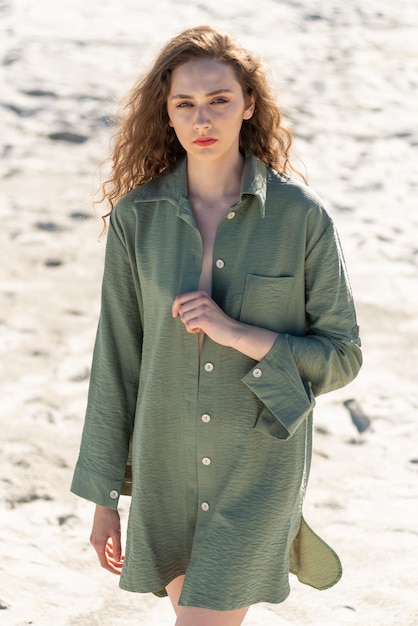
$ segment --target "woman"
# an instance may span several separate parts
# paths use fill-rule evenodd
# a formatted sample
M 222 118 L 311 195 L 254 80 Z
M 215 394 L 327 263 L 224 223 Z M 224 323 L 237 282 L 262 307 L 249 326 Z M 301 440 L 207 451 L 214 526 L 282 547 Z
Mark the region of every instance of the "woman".
M 102 306 L 94 354 L 86 419 L 72 491 L 96 503 L 91 541 L 103 567 L 121 576 L 120 587 L 132 591 L 169 595 L 177 615 L 176 626 L 240 626 L 250 605 L 262 601 L 281 603 L 289 594 L 289 569 L 303 582 L 324 589 L 335 583 L 342 573 L 338 557 L 304 522 L 301 512 L 310 466 L 314 396 L 346 385 L 356 376 L 362 361 L 354 307 L 337 234 L 317 195 L 292 177 L 289 153 L 291 141 L 259 60 L 218 29 L 204 27 L 187 30 L 168 43 L 147 75 L 134 87 L 116 139 L 111 178 L 103 186 L 111 207 L 102 293 Z M 122 557 L 118 504 L 131 440 L 132 450 L 132 497 L 127 534 L 126 557 Z

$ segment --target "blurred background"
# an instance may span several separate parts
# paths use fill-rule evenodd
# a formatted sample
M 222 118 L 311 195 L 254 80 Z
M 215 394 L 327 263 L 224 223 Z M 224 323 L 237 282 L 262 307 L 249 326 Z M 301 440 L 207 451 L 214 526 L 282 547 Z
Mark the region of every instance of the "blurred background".
M 306 168 L 310 185 L 319 193 L 340 232 L 358 311 L 365 358 L 363 370 L 351 386 L 318 400 L 313 471 L 306 504 L 307 516 L 338 551 L 346 570 L 340 585 L 322 594 L 296 584 L 284 606 L 259 606 L 250 613 L 245 624 L 277 624 L 410 626 L 418 620 L 416 547 L 418 446 L 416 427 L 418 400 L 417 178 L 418 8 L 415 1 L 340 0 L 213 0 L 209 3 L 187 0 L 146 2 L 142 0 L 0 0 L 0 524 L 0 547 L 5 558 L 0 564 L 0 624 L 77 625 L 173 624 L 166 602 L 118 591 L 117 580 L 99 570 L 88 541 L 93 506 L 68 493 L 81 433 L 94 337 L 98 314 L 104 243 L 98 241 L 105 206 L 93 211 L 92 198 L 98 184 L 98 166 L 108 154 L 112 122 L 118 103 L 167 39 L 188 27 L 205 23 L 222 26 L 259 54 L 269 66 L 278 97 L 294 135 L 294 152 Z M 123 499 L 122 516 L 126 514 L 130 501 Z

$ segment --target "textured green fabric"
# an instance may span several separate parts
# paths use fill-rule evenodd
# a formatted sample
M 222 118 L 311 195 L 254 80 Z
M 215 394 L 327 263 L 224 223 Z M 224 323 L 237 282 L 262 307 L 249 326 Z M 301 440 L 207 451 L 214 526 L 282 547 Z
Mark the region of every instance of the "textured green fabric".
M 80 496 L 116 509 L 124 475 L 131 433 L 133 482 L 125 561 L 120 583 L 125 590 L 160 593 L 175 576 L 186 573 L 180 604 L 228 610 L 262 601 L 281 602 L 289 594 L 289 568 L 305 582 L 321 589 L 333 585 L 341 576 L 341 566 L 334 552 L 308 528 L 302 517 L 302 504 L 309 472 L 312 446 L 312 411 L 315 396 L 350 383 L 361 366 L 361 353 L 354 307 L 338 239 L 332 222 L 315 194 L 306 186 L 268 169 L 254 157 L 247 155 L 243 174 L 241 198 L 218 228 L 214 249 L 213 298 L 230 317 L 281 333 L 268 354 L 259 363 L 232 349 L 223 347 L 205 337 L 199 365 L 197 335 L 187 333 L 180 319 L 170 316 L 174 296 L 198 288 L 202 259 L 202 242 L 187 195 L 186 160 L 172 173 L 141 186 L 124 197 L 115 208 L 110 219 L 102 293 L 102 306 L 93 361 L 86 420 L 72 490 Z

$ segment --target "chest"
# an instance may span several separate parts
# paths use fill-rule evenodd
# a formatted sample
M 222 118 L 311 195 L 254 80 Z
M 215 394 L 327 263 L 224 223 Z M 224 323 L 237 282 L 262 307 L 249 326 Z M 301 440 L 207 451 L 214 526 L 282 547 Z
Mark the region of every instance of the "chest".
M 194 205 L 194 213 L 198 230 L 202 241 L 202 263 L 198 288 L 205 291 L 210 295 L 212 294 L 213 276 L 213 264 L 214 248 L 218 229 L 229 209 L 229 204 L 225 203 L 213 207 L 213 206 Z
M 197 216 L 190 210 L 177 215 L 163 207 L 141 212 L 135 236 L 133 232 L 135 263 L 143 301 L 145 318 L 154 325 L 159 320 L 164 323 L 171 319 L 171 306 L 176 295 L 199 289 L 205 290 L 231 318 L 279 331 L 305 328 L 304 311 L 305 286 L 304 277 L 305 243 L 304 229 L 299 223 L 293 227 L 292 221 L 279 219 L 279 215 L 260 220 L 259 206 L 248 200 L 243 206 L 226 207 L 222 214 Z M 272 317 L 281 323 L 269 322 Z

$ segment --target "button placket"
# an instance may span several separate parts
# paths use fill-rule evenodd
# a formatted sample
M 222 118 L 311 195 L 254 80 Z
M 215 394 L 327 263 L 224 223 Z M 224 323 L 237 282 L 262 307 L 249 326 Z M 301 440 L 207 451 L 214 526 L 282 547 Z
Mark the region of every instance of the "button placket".
M 199 512 L 202 516 L 209 515 L 208 511 L 213 509 L 215 495 L 213 479 L 213 467 L 215 462 L 216 456 L 211 435 L 215 426 L 213 410 L 213 396 L 218 372 L 216 371 L 217 365 L 215 358 L 215 353 L 209 341 L 203 348 L 201 355 L 201 377 L 199 388 L 196 422 L 197 432 L 197 444 L 196 453 L 198 492 L 198 502 Z
M 208 436 L 203 434 L 203 431 L 199 431 L 201 435 L 198 437 L 197 458 L 199 467 L 198 472 L 198 481 L 200 497 L 200 505 L 202 512 L 208 512 L 211 505 L 212 484 L 213 476 L 211 469 L 213 462 L 211 441 Z M 200 416 L 200 426 L 206 432 L 213 417 L 208 413 L 202 413 Z

